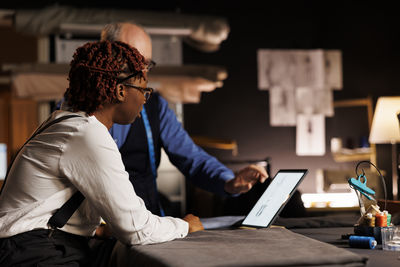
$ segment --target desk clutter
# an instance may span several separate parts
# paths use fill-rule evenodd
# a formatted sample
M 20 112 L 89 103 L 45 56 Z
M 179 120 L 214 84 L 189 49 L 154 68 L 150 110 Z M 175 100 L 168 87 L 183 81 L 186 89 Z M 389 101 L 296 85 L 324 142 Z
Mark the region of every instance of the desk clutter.
M 349 239 L 349 245 L 353 247 L 368 248 L 374 249 L 377 244 L 382 244 L 382 249 L 385 250 L 400 251 L 400 228 L 392 224 L 391 219 L 391 214 L 386 211 L 380 211 L 378 206 L 372 204 L 365 215 L 360 218 L 358 222 L 354 227 L 354 235 L 351 235 Z
M 353 235 L 349 237 L 349 244 L 351 247 L 362 248 L 366 248 L 373 249 L 376 247 L 377 243 L 377 242 L 375 239 L 375 238 L 367 236 L 359 236 Z
M 377 167 L 369 161 L 362 161 L 357 164 L 356 170 L 357 178 L 350 178 L 348 181 L 350 187 L 354 189 L 359 200 L 361 216 L 358 221 L 354 226 L 354 235 L 349 235 L 349 245 L 352 247 L 374 249 L 377 244 L 382 244 L 382 249 L 385 250 L 400 251 L 400 227 L 397 227 L 392 224 L 392 215 L 386 210 L 386 186 L 382 175 Z M 385 209 L 381 211 L 374 197 L 375 192 L 367 186 L 367 179 L 364 170 L 362 174 L 358 174 L 358 166 L 363 163 L 368 163 L 375 167 L 382 179 L 385 193 Z M 369 201 L 369 206 L 366 207 L 363 197 L 365 197 Z
M 394 235 L 396 228 L 391 222 L 391 214 L 386 211 L 380 211 L 379 207 L 375 205 L 371 205 L 363 216 L 361 216 L 358 222 L 354 226 L 354 235 L 351 235 L 349 239 L 349 245 L 353 247 L 368 248 L 374 249 L 377 244 L 382 244 L 383 249 L 387 250 L 391 250 L 400 251 L 400 235 L 398 236 L 398 240 L 393 239 L 397 236 Z

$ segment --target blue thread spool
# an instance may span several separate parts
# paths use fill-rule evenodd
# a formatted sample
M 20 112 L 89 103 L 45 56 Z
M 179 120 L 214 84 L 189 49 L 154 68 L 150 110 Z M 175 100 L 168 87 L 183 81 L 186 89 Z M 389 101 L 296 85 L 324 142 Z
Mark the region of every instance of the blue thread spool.
M 349 244 L 351 247 L 360 248 L 366 248 L 373 249 L 376 247 L 377 243 L 377 242 L 374 237 L 362 236 L 357 236 L 353 235 L 349 237 Z

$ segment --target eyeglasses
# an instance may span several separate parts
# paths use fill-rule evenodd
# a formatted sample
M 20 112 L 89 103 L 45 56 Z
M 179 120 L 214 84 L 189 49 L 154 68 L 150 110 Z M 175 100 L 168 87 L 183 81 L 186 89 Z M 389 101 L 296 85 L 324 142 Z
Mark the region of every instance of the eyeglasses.
M 148 101 L 150 97 L 154 90 L 153 88 L 148 87 L 144 87 L 136 86 L 131 84 L 125 83 L 121 83 L 124 85 L 128 87 L 130 87 L 138 90 L 144 95 L 146 102 Z
M 147 62 L 146 61 L 146 65 L 145 69 L 147 72 L 152 71 L 150 70 L 156 66 L 156 62 L 152 60 L 151 60 Z

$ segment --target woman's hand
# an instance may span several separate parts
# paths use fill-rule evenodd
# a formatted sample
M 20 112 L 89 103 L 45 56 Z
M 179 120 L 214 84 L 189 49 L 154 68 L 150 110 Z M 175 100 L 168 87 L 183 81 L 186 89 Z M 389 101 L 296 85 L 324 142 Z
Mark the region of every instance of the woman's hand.
M 188 214 L 182 219 L 189 223 L 189 233 L 195 232 L 198 231 L 204 230 L 204 228 L 199 218 L 200 217 L 195 216 L 191 214 Z

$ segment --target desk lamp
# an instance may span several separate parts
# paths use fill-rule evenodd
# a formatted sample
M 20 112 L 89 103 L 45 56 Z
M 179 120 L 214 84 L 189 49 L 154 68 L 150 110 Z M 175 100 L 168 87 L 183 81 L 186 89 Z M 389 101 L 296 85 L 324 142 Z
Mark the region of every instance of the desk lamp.
M 398 120 L 397 115 L 400 111 L 400 96 L 396 96 L 394 97 L 381 97 L 378 99 L 373 119 L 369 140 L 370 143 L 379 144 L 386 144 L 390 143 L 392 146 L 392 188 L 393 198 L 395 201 L 398 197 L 398 185 L 397 162 L 397 143 L 400 142 L 400 129 Z

